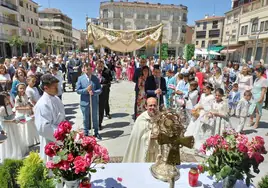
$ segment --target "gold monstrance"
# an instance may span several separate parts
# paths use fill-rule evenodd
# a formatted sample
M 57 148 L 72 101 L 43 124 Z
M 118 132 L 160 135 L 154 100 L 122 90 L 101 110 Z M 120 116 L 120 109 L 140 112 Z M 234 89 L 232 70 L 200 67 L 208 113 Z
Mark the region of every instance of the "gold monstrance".
M 170 182 L 170 188 L 174 188 L 175 184 L 175 181 L 179 179 L 180 175 L 179 171 L 175 165 L 180 165 L 180 148 L 184 146 L 190 148 L 192 148 L 194 144 L 194 139 L 192 136 L 188 137 L 183 137 L 186 130 L 184 123 L 185 118 L 183 117 L 183 113 L 180 112 L 178 113 L 174 111 L 164 110 L 159 115 L 153 122 L 153 131 L 152 136 L 156 138 L 158 142 L 160 149 L 160 154 L 158 155 L 156 163 L 152 165 L 150 169 L 152 174 L 155 178 L 159 179 L 165 182 Z

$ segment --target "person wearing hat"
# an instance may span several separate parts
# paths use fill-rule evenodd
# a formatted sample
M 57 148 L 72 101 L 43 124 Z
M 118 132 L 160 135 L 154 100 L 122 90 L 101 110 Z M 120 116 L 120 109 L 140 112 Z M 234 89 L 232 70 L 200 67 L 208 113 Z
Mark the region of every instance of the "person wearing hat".
M 147 98 L 152 97 L 158 97 L 156 98 L 160 99 L 160 105 L 163 105 L 164 103 L 163 95 L 165 95 L 167 91 L 166 82 L 164 78 L 162 76 L 161 78 L 161 73 L 159 65 L 154 65 L 153 75 L 148 77 L 145 83 L 145 91 L 147 95 Z
M 53 135 L 59 124 L 60 123 L 65 120 L 65 111 L 64 106 L 62 102 L 58 97 L 58 84 L 59 80 L 57 78 L 50 74 L 46 74 L 41 77 L 41 85 L 42 89 L 44 92 L 41 98 L 39 99 L 34 108 L 35 122 L 36 127 L 40 137 L 40 155 L 42 159 L 46 162 L 48 158 L 46 155 L 44 150 L 47 143 L 55 141 L 55 139 Z

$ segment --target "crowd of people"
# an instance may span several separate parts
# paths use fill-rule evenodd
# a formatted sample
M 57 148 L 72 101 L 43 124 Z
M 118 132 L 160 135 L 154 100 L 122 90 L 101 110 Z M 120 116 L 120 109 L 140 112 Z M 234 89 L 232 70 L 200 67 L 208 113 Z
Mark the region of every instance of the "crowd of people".
M 220 134 L 226 126 L 233 126 L 238 132 L 242 132 L 247 120 L 250 115 L 249 125 L 258 128 L 262 113 L 262 108 L 268 108 L 266 68 L 260 63 L 254 67 L 251 62 L 244 65 L 230 62 L 225 66 L 221 66 L 216 62 L 205 60 L 196 61 L 194 57 L 189 61 L 180 58 L 176 59 L 170 58 L 161 62 L 155 58 L 144 59 L 137 57 L 110 55 L 100 56 L 99 54 L 75 53 L 70 54 L 66 53 L 56 56 L 37 54 L 33 58 L 25 57 L 6 59 L 0 65 L 0 98 L 1 134 L 9 134 L 8 138 L 0 147 L 0 160 L 7 158 L 21 158 L 28 151 L 30 146 L 40 143 L 40 150 L 48 142 L 53 140 L 53 133 L 59 123 L 65 119 L 64 106 L 61 101 L 63 92 L 70 90 L 80 95 L 80 108 L 83 115 L 83 130 L 85 135 L 89 135 L 92 127 L 94 131 L 93 135 L 100 140 L 102 139 L 98 131 L 101 130 L 104 116 L 111 118 L 109 100 L 111 83 L 127 80 L 135 83 L 134 121 L 140 122 L 151 117 L 156 107 L 163 108 L 181 108 L 185 109 L 189 122 L 186 135 L 193 135 L 198 144 L 211 135 Z M 236 116 L 240 119 L 239 126 L 232 125 L 228 119 L 232 116 Z M 148 100 L 149 104 L 153 106 L 148 107 Z M 196 148 L 200 147 L 196 143 Z

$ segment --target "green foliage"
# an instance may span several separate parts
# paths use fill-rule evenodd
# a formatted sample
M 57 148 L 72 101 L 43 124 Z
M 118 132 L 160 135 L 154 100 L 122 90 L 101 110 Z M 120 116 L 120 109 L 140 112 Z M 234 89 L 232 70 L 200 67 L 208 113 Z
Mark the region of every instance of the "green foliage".
M 184 57 L 187 61 L 192 60 L 190 59 L 194 56 L 195 46 L 194 44 L 187 44 L 186 46 L 185 44 L 184 51 Z
M 8 42 L 11 48 L 12 47 L 18 47 L 22 46 L 24 42 L 20 37 L 21 36 L 14 35 L 16 36 L 12 36 L 8 41 Z
M 267 188 L 268 186 L 268 175 L 264 176 L 260 182 L 258 184 L 258 188 Z
M 23 161 L 21 160 L 5 159 L 3 163 L 4 164 L 0 166 L 0 182 L 1 188 L 18 188 L 18 186 L 16 183 L 16 176 L 18 172 L 18 171 L 22 166 L 23 165 Z
M 55 186 L 52 178 L 51 180 L 48 175 L 48 171 L 45 166 L 38 153 L 32 152 L 31 152 L 29 156 L 23 162 L 23 166 L 19 171 L 17 179 L 17 181 L 21 188 L 54 188 Z
M 163 43 L 162 45 L 161 43 L 161 59 L 164 60 L 168 59 L 168 44 L 167 43 Z
M 39 50 L 40 50 L 46 47 L 47 46 L 46 43 L 42 42 L 40 42 L 36 44 L 36 49 Z

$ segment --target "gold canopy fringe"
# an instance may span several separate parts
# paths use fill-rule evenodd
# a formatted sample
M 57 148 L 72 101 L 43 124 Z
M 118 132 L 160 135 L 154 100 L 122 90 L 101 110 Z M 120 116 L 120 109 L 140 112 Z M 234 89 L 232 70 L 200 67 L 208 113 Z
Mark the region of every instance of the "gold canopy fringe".
M 161 41 L 163 28 L 163 23 L 159 24 L 159 25 L 140 30 L 114 30 L 91 24 L 88 25 L 88 34 L 89 42 L 95 44 L 93 45 L 97 48 L 103 46 L 107 47 L 114 51 L 123 52 L 131 52 L 139 49 L 145 46 L 155 46 Z

